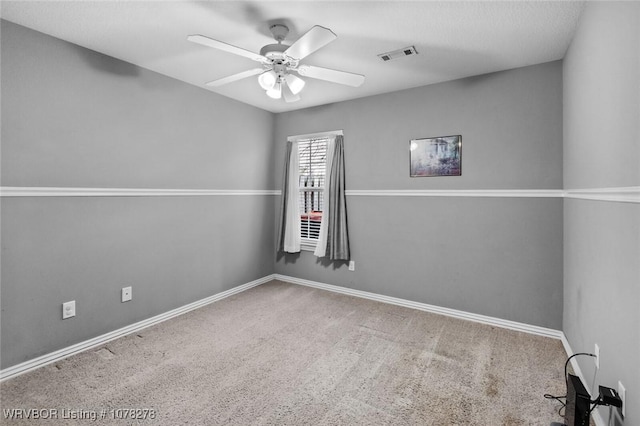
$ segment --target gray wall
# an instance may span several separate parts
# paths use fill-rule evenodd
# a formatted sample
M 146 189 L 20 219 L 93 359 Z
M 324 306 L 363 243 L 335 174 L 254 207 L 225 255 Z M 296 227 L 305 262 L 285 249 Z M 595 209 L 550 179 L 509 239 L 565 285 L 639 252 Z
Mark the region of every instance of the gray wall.
M 276 179 L 280 188 L 286 136 L 341 129 L 345 135 L 346 186 L 348 190 L 465 189 L 562 189 L 562 70 L 560 61 L 387 94 L 276 115 Z M 320 263 L 310 252 L 277 257 L 276 273 L 537 325 L 560 330 L 562 322 L 562 200 L 558 198 L 537 198 L 381 197 L 352 195 L 347 200 L 353 259 L 356 263 L 356 272 L 348 272 L 346 265 Z M 409 178 L 409 139 L 452 134 L 462 134 L 462 177 Z
M 8 367 L 273 273 L 274 196 L 257 195 L 251 196 L 163 197 L 2 197 L 2 302 L 2 368 Z M 2 20 L 2 186 L 212 189 L 274 189 L 272 165 L 274 115 L 200 89 Z M 61 321 L 61 303 L 76 299 L 77 317 Z M 133 285 L 133 301 L 120 304 L 120 288 Z
M 564 180 L 566 189 L 640 186 L 640 65 L 640 3 L 588 2 L 564 63 Z M 566 199 L 564 215 L 564 256 L 565 264 L 563 329 L 573 350 L 591 352 L 597 342 L 601 349 L 600 369 L 597 375 L 597 384 L 616 388 L 619 379 L 627 389 L 627 408 L 625 421 L 614 424 L 640 425 L 640 285 L 640 204 Z M 590 358 L 581 358 L 580 363 L 583 373 L 591 380 L 596 370 Z M 608 409 L 600 409 L 604 419 L 609 418 Z

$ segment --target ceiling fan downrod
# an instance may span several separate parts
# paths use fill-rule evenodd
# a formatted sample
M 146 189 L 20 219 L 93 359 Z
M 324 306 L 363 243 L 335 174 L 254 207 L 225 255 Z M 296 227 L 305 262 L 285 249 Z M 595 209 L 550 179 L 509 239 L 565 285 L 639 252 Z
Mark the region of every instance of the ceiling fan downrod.
M 284 25 L 280 24 L 275 24 L 270 27 L 270 30 L 274 38 L 278 42 L 275 44 L 270 44 L 262 47 L 259 54 L 275 62 L 278 61 L 284 62 L 286 58 L 285 52 L 290 46 L 282 44 L 286 37 L 289 32 L 289 28 Z

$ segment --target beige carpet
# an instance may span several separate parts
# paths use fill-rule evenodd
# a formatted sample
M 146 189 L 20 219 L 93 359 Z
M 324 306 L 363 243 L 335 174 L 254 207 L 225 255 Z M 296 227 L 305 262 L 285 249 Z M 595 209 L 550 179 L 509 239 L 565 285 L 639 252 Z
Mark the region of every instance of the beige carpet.
M 564 394 L 563 367 L 566 357 L 560 341 L 276 281 L 257 287 L 140 332 L 7 381 L 0 385 L 2 409 L 57 409 L 58 421 L 8 421 L 2 416 L 0 423 L 21 424 L 125 424 L 199 425 L 545 425 L 562 420 L 557 416 L 558 403 L 543 398 L 543 393 Z M 111 409 L 130 409 L 150 409 L 155 418 L 137 421 L 113 419 Z M 92 411 L 98 415 L 98 421 L 72 417 L 90 416 Z

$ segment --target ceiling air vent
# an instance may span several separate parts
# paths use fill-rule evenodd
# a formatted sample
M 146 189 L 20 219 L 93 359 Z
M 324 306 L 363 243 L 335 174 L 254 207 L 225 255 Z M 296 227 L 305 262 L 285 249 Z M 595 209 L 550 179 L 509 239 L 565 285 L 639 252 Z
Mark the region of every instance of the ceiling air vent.
M 418 54 L 414 46 L 407 47 L 390 52 L 380 54 L 376 55 L 383 61 L 389 61 L 404 57 Z

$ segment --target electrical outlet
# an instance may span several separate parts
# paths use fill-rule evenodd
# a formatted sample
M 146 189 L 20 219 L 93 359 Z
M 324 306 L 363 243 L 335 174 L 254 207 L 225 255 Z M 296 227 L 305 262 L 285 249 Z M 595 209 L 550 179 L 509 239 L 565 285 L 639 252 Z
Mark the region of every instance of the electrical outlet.
M 626 390 L 622 383 L 618 380 L 618 393 L 620 398 L 622 402 L 621 413 L 624 418 L 625 415 L 625 409 L 626 405 L 625 396 Z
M 130 286 L 128 287 L 126 287 L 122 288 L 121 293 L 121 300 L 122 302 L 126 302 L 132 300 L 132 287 Z
M 600 364 L 599 360 L 600 356 L 600 349 L 598 344 L 597 343 L 595 344 L 594 353 L 595 357 L 594 360 L 596 368 L 597 369 L 599 369 Z
M 62 320 L 67 319 L 75 316 L 76 312 L 75 301 L 70 301 L 62 304 Z
M 351 271 L 355 271 L 355 261 L 352 260 L 350 261 L 349 262 L 348 270 Z

